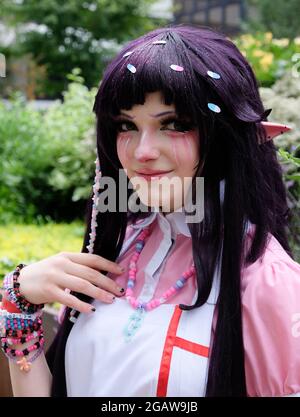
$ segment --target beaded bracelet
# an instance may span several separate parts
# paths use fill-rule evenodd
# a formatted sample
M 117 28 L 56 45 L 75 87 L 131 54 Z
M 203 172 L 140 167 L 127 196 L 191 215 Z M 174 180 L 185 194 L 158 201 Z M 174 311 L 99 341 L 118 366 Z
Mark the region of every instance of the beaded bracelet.
M 33 320 L 33 321 L 42 316 L 42 311 L 40 310 L 35 313 L 28 314 L 20 312 L 10 312 L 4 309 L 1 309 L 0 307 L 0 318 L 5 318 L 3 317 L 10 319 L 18 319 L 18 318 L 22 319 Z
M 33 344 L 22 350 L 15 349 L 11 348 L 7 342 L 5 342 L 2 344 L 2 348 L 5 354 L 9 353 L 13 356 L 28 356 L 30 352 L 31 352 L 38 349 L 44 345 L 44 338 L 42 334 L 38 337 L 38 341 Z
M 13 272 L 6 275 L 4 281 L 5 294 L 10 302 L 16 306 L 20 311 L 30 314 L 42 309 L 44 306 L 44 304 L 33 304 L 28 301 L 21 295 L 20 290 L 20 283 L 18 282 L 18 278 L 20 274 L 21 269 L 22 269 L 27 265 L 23 264 L 19 264 Z
M 35 313 L 30 314 L 18 313 L 12 313 L 2 309 L 0 309 L 0 328 L 1 348 L 6 357 L 10 359 L 16 357 L 20 358 L 21 356 L 24 357 L 16 362 L 20 365 L 20 369 L 27 372 L 31 369 L 29 363 L 32 363 L 34 359 L 30 358 L 30 362 L 26 357 L 32 352 L 36 350 L 40 350 L 44 345 L 44 339 L 42 321 L 42 310 L 40 310 Z M 22 350 L 12 348 L 13 344 L 20 344 L 22 345 L 38 337 L 38 341 Z
M 19 365 L 21 371 L 29 372 L 31 365 L 41 354 L 44 350 L 43 347 L 40 347 L 34 355 L 30 358 L 23 357 L 22 359 L 16 358 L 16 357 L 11 355 L 10 353 L 6 354 L 6 357 Z
M 1 341 L 7 338 L 16 338 L 25 341 L 31 334 L 35 334 L 43 332 L 42 320 L 39 316 L 35 321 L 25 321 L 19 323 L 11 320 L 6 320 L 5 318 L 0 321 L 0 333 Z
M 43 312 L 40 310 L 35 313 L 29 314 L 23 313 L 19 311 L 17 313 L 13 313 L 2 308 L 0 308 L 0 319 L 6 318 L 11 319 L 18 319 L 33 320 L 33 321 L 40 317 L 42 317 Z
M 0 337 L 5 337 L 9 336 L 14 337 L 21 337 L 28 334 L 28 332 L 38 331 L 42 324 L 42 311 L 30 315 L 19 313 L 12 313 L 5 311 L 7 310 L 0 309 Z
M 15 338 L 11 337 L 3 337 L 1 338 L 2 342 L 5 342 L 9 344 L 10 345 L 23 344 L 28 342 L 36 338 L 42 334 L 43 334 L 43 328 L 40 329 L 40 330 L 30 333 L 26 336 L 16 337 Z

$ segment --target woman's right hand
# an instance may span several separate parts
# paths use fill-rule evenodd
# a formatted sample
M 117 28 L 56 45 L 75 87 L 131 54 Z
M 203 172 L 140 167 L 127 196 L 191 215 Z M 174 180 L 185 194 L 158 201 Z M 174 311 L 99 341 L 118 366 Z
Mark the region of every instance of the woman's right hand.
M 65 290 L 66 288 L 75 292 L 85 294 L 93 298 L 106 303 L 112 303 L 115 296 L 120 296 L 124 295 L 124 291 L 110 278 L 101 273 L 100 271 L 105 271 L 120 275 L 122 271 L 116 263 L 94 254 L 84 253 L 62 252 L 26 266 L 19 272 L 20 294 L 33 304 L 41 304 L 57 302 L 77 310 L 83 313 L 88 313 L 92 311 L 92 305 L 82 301 Z

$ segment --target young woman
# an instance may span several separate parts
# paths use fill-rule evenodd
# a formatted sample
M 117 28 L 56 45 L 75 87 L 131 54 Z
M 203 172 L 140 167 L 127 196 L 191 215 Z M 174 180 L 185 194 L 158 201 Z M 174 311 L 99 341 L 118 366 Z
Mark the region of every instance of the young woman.
M 36 331 L 34 340 L 9 340 L 21 351 L 35 342 L 37 351 L 42 350 L 37 341 L 41 327 L 39 312 L 42 303 L 57 301 L 65 305 L 58 333 L 47 355 L 24 351 L 17 363 L 11 350 L 10 369 L 14 395 L 49 396 L 273 396 L 299 395 L 300 388 L 300 265 L 293 260 L 286 236 L 289 215 L 282 175 L 272 138 L 289 128 L 266 122 L 269 111 L 264 109 L 259 95 L 257 82 L 248 62 L 232 42 L 223 35 L 207 28 L 180 25 L 155 30 L 129 43 L 108 66 L 95 99 L 94 110 L 97 117 L 97 146 L 96 177 L 87 212 L 87 225 L 82 253 L 61 253 L 27 266 L 21 266 L 12 279 L 6 278 L 7 295 L 3 313 L 13 304 L 24 313 L 26 302 L 31 306 L 37 325 L 27 324 L 29 337 Z M 104 212 L 100 181 L 109 177 L 116 186 L 113 200 L 116 206 Z M 162 180 L 170 183 L 174 178 L 176 182 L 170 194 L 160 185 Z M 189 203 L 201 214 L 196 222 L 187 210 Z M 125 186 L 119 172 L 126 172 Z

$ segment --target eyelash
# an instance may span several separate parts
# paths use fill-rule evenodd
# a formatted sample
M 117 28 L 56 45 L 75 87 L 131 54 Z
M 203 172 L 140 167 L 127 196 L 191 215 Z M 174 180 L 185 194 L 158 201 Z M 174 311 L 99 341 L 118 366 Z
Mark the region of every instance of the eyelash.
M 192 130 L 194 126 L 192 123 L 182 120 L 175 118 L 171 118 L 164 120 L 161 122 L 163 126 L 165 126 L 171 123 L 176 123 L 185 129 L 179 130 L 181 129 L 165 129 L 163 130 L 167 130 L 185 132 Z M 128 132 L 128 130 L 123 130 L 121 126 L 125 123 L 132 126 L 136 127 L 133 122 L 123 119 L 125 120 L 120 120 L 116 123 L 117 131 L 120 132 Z

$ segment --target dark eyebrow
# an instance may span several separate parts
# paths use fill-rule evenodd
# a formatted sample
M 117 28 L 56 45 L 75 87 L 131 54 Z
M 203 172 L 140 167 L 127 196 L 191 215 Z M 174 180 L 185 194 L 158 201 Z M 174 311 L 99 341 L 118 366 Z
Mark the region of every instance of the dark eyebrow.
M 169 114 L 176 114 L 176 112 L 174 111 L 164 111 L 166 112 L 159 113 L 155 115 L 150 114 L 150 116 L 156 118 Z
M 150 114 L 151 117 L 156 118 L 169 114 L 173 114 L 176 115 L 176 112 L 174 111 L 164 111 L 166 112 L 162 112 L 155 115 Z M 123 112 L 120 112 L 120 115 L 122 115 L 132 120 L 136 117 L 133 117 Z M 118 116 L 115 117 L 118 118 Z

